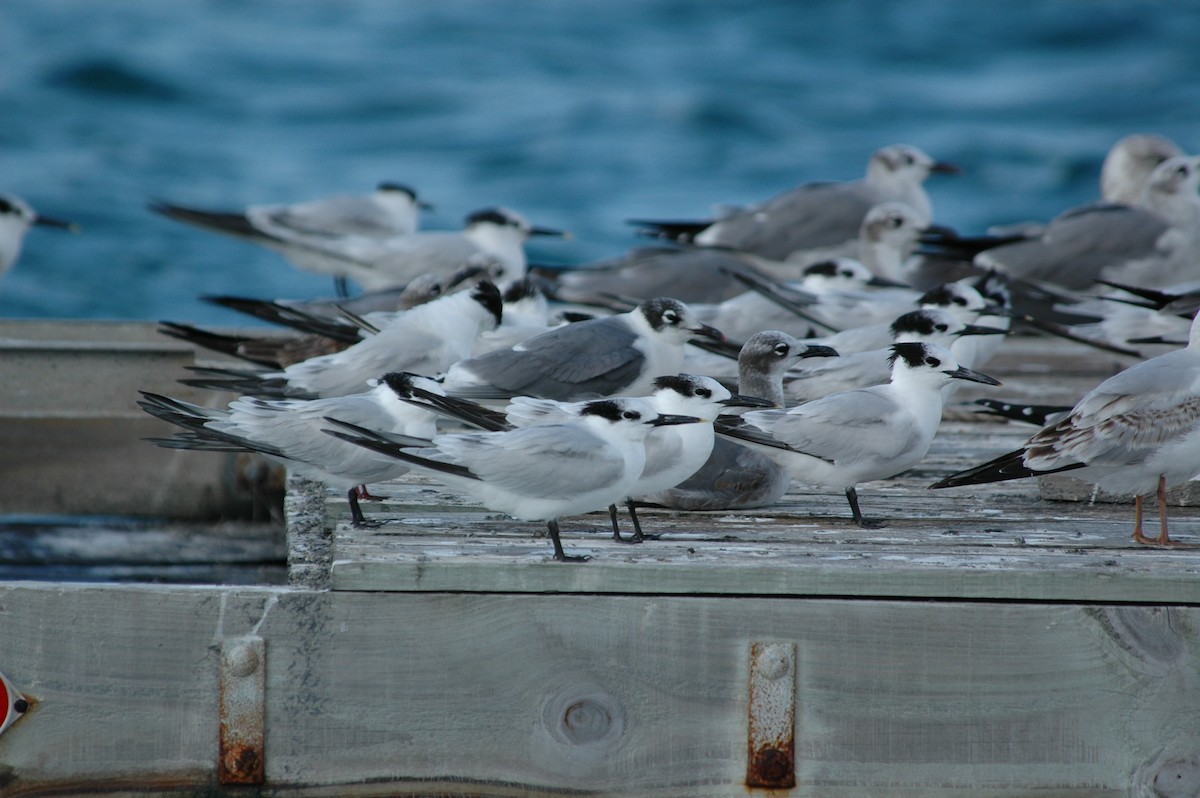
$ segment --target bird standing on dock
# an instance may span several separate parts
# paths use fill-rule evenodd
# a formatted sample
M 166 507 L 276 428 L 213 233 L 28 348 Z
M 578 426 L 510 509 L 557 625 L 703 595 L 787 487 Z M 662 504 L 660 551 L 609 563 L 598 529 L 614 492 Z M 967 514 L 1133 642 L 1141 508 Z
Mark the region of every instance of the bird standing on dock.
M 653 427 L 700 422 L 696 417 L 661 415 L 641 399 L 622 398 L 590 401 L 581 405 L 575 418 L 565 423 L 541 425 L 498 432 L 474 432 L 440 435 L 430 443 L 399 439 L 359 426 L 328 419 L 339 428 L 329 430 L 330 434 L 402 461 L 475 498 L 486 507 L 522 520 L 547 522 L 556 561 L 577 562 L 588 558 L 566 555 L 559 536 L 558 518 L 598 510 L 625 500 L 641 474 L 646 459 L 645 440 Z
M 1169 536 L 1165 496 L 1165 489 L 1186 482 L 1200 473 L 1200 313 L 1192 321 L 1187 347 L 1140 362 L 1106 380 L 1085 395 L 1063 418 L 1042 428 L 1020 448 L 993 460 L 941 480 L 930 488 L 943 488 L 985 483 L 1067 471 L 1112 493 L 1136 493 L 1133 538 L 1140 543 L 1178 545 Z M 1147 538 L 1142 531 L 1143 497 L 1156 490 L 1161 530 L 1156 538 Z
M 227 409 L 210 408 L 144 391 L 139 405 L 148 413 L 187 430 L 172 437 L 150 439 L 164 448 L 256 452 L 286 466 L 290 472 L 347 492 L 354 526 L 365 523 L 358 498 L 369 498 L 364 485 L 398 478 L 409 470 L 402 462 L 323 434 L 326 417 L 331 415 L 370 428 L 422 438 L 432 438 L 436 433 L 437 414 L 402 400 L 416 386 L 427 391 L 441 391 L 436 382 L 413 375 L 390 373 L 380 378 L 371 390 L 354 395 L 312 400 L 274 400 L 244 396 L 232 401 Z
M 13 195 L 0 195 L 0 277 L 12 268 L 20 256 L 26 234 L 34 226 L 48 226 L 76 232 L 79 228 L 73 223 L 36 213 L 24 200 Z
M 858 504 L 856 486 L 859 482 L 888 478 L 909 469 L 923 459 L 941 422 L 942 407 L 941 388 L 954 378 L 998 386 L 995 379 L 960 366 L 946 348 L 925 343 L 899 343 L 892 346 L 890 383 L 833 394 L 787 410 L 750 411 L 731 423 L 718 421 L 717 431 L 755 448 L 778 462 L 796 481 L 845 491 L 856 524 L 863 527 L 877 525 L 864 519 Z

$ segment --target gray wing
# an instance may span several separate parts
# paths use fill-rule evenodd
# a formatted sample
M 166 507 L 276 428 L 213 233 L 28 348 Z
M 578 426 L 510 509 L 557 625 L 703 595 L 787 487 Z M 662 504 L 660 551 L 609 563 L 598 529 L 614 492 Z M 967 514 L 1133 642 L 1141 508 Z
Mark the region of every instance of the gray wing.
M 833 395 L 784 411 L 757 411 L 742 415 L 747 423 L 762 427 L 794 449 L 831 462 L 852 462 L 869 458 L 891 458 L 911 449 L 919 442 L 921 435 L 914 423 L 907 423 L 908 415 L 888 397 L 871 389 L 861 389 Z
M 745 255 L 714 249 L 639 248 L 631 251 L 620 258 L 594 264 L 590 267 L 560 274 L 556 290 L 558 298 L 568 301 L 583 301 L 599 293 L 614 294 L 639 300 L 646 300 L 659 296 L 670 296 L 686 303 L 718 302 L 740 295 L 745 289 L 723 269 L 746 269 Z
M 289 384 L 323 397 L 360 393 L 367 389 L 366 381 L 392 371 L 409 372 L 419 374 L 436 374 L 444 370 L 458 358 L 458 354 L 440 337 L 409 325 L 397 324 L 340 352 L 313 358 L 289 366 L 283 373 Z
M 1177 438 L 1200 425 L 1200 387 L 1196 378 L 1196 355 L 1188 350 L 1180 350 L 1137 365 L 1107 380 L 1083 398 L 1067 418 L 1033 436 L 1028 443 L 1026 463 L 1033 467 L 1035 463 L 1052 463 L 1060 459 L 1091 464 L 1125 464 L 1139 460 L 1163 444 Z
M 293 235 L 327 237 L 354 235 L 382 238 L 412 233 L 412 225 L 400 223 L 393 215 L 387 213 L 369 197 L 339 195 L 320 200 L 293 205 L 258 206 L 247 210 L 247 218 L 273 234 L 286 237 Z
M 645 360 L 643 353 L 636 347 L 637 336 L 619 317 L 586 321 L 560 327 L 529 339 L 510 349 L 490 353 L 455 364 L 447 375 L 445 387 L 449 394 L 478 398 L 504 398 L 521 395 L 568 401 L 614 395 L 638 377 Z
M 463 465 L 482 480 L 496 487 L 516 494 L 548 499 L 565 499 L 578 495 L 582 489 L 614 483 L 626 473 L 623 456 L 600 439 L 584 430 L 566 424 L 529 427 L 498 434 L 470 434 L 446 436 L 438 440 L 439 459 L 451 458 L 453 462 Z
M 986 267 L 997 266 L 1015 276 L 1028 279 L 1048 281 L 1074 289 L 1090 288 L 1102 270 L 1158 255 L 1157 241 L 1169 226 L 1163 218 L 1147 210 L 1121 205 L 1104 204 L 1090 206 L 1066 213 L 1054 220 L 1041 238 L 1007 245 L 988 250 L 978 256 L 977 262 Z
M 790 253 L 802 250 L 840 247 L 857 240 L 862 220 L 870 209 L 884 199 L 862 180 L 845 183 L 818 183 L 801 186 L 765 202 L 751 206 L 717 222 L 702 235 L 704 243 L 726 246 L 778 260 L 785 260 Z

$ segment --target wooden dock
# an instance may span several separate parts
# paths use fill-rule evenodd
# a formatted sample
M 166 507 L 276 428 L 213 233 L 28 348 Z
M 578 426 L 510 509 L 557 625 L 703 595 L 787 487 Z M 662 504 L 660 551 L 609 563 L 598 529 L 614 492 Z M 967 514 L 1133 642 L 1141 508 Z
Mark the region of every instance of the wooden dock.
M 995 796 L 1169 796 L 1200 793 L 1200 550 L 1143 548 L 1130 540 L 1132 505 L 1092 499 L 1087 488 L 1029 480 L 933 492 L 925 487 L 944 475 L 1015 447 L 1031 430 L 953 410 L 925 462 L 900 478 L 860 486 L 862 510 L 889 523 L 872 531 L 852 526 L 844 497 L 794 486 L 780 505 L 752 511 L 697 514 L 647 509 L 642 525 L 660 538 L 635 547 L 612 542 L 603 513 L 563 520 L 564 545 L 590 562 L 554 563 L 539 524 L 515 522 L 471 505 L 434 481 L 418 478 L 379 487 L 390 499 L 364 506 L 377 527 L 353 529 L 341 496 L 293 482 L 287 501 L 291 586 L 0 584 L 0 669 L 33 703 L 29 712 L 0 736 L 0 796 L 64 795 L 475 796 Z M 1066 403 L 1129 361 L 1073 346 L 1018 338 L 986 371 L 1005 381 L 1003 397 Z M 1194 497 L 1183 491 L 1172 509 L 1173 536 L 1200 543 Z

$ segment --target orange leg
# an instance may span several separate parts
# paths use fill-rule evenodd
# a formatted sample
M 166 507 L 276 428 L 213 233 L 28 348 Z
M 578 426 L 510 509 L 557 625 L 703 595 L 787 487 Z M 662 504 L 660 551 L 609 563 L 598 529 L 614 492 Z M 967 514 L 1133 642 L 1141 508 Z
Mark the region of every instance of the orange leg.
M 1135 497 L 1135 526 L 1132 537 L 1136 541 L 1142 544 L 1152 544 L 1156 542 L 1154 539 L 1148 538 L 1143 534 L 1143 496 L 1140 494 Z
M 1169 536 L 1167 514 L 1165 476 L 1160 476 L 1157 489 L 1157 496 L 1160 525 L 1160 532 L 1157 538 L 1148 538 L 1142 532 L 1143 496 L 1137 496 L 1135 502 L 1135 529 L 1132 537 L 1138 542 L 1143 544 L 1176 547 L 1195 547 L 1196 544 L 1184 543 L 1172 540 Z

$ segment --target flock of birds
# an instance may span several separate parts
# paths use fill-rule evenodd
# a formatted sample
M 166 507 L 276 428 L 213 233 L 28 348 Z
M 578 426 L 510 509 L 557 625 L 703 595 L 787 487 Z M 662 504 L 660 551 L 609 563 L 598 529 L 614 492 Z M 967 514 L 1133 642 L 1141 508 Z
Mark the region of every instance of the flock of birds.
M 945 488 L 1065 471 L 1106 489 L 1136 493 L 1135 540 L 1171 546 L 1163 492 L 1200 474 L 1200 173 L 1200 161 L 1158 135 L 1134 134 L 1115 143 L 1102 168 L 1100 200 L 1045 222 L 1023 222 L 969 238 L 934 224 L 925 178 L 957 170 L 910 146 L 892 144 L 873 153 L 862 180 L 809 184 L 704 221 L 634 220 L 656 243 L 583 268 L 530 267 L 523 246 L 532 235 L 562 236 L 506 208 L 488 208 L 470 214 L 462 231 L 421 231 L 418 220 L 425 203 L 407 186 L 385 182 L 373 194 L 215 212 L 156 201 L 150 208 L 166 217 L 271 248 L 298 268 L 334 277 L 336 297 L 308 301 L 216 296 L 208 300 L 288 328 L 279 334 L 237 335 L 166 321 L 161 331 L 244 361 L 245 368 L 197 367 L 187 384 L 240 394 L 226 407 L 210 407 L 143 391 L 140 405 L 182 431 L 154 442 L 174 448 L 258 452 L 348 495 L 354 524 L 368 523 L 359 504 L 369 485 L 424 471 L 494 511 L 547 524 L 556 560 L 572 562 L 559 537 L 559 518 L 608 508 L 616 541 L 642 542 L 637 506 L 698 510 L 762 507 L 779 500 L 792 482 L 845 493 L 855 524 L 872 526 L 859 507 L 857 485 L 901 474 L 926 457 L 946 403 L 964 383 L 1000 384 L 980 370 L 1017 325 L 1138 356 L 1136 364 L 1100 384 L 1072 407 L 1017 407 L 982 399 L 988 410 L 1043 425 L 1021 448 L 930 486 Z M 32 224 L 67 224 L 40 216 L 17 198 L 0 198 L 0 273 L 11 267 Z M 1160 529 L 1155 538 L 1143 534 L 1143 496 L 1158 498 Z M 617 510 L 623 504 L 630 512 L 633 534 L 622 535 Z

